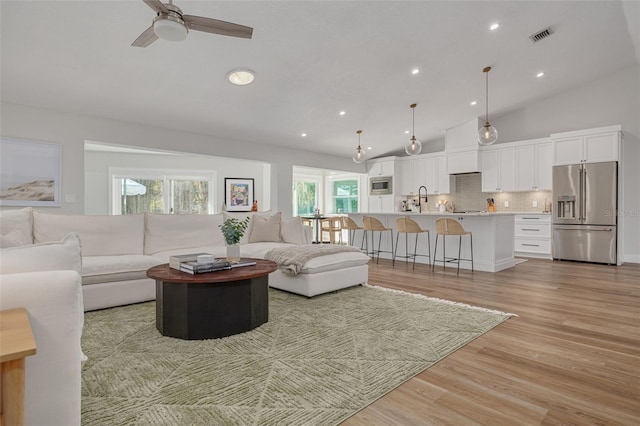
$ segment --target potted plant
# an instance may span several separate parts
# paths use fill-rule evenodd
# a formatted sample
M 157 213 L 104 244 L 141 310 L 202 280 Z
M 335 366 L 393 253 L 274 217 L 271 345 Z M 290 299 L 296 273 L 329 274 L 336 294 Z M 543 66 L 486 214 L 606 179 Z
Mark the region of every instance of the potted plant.
M 235 218 L 229 218 L 224 221 L 222 225 L 219 225 L 225 239 L 227 246 L 227 260 L 231 262 L 238 262 L 240 259 L 240 248 L 238 244 L 244 233 L 250 221 L 250 217 L 248 216 L 243 220 L 239 220 Z

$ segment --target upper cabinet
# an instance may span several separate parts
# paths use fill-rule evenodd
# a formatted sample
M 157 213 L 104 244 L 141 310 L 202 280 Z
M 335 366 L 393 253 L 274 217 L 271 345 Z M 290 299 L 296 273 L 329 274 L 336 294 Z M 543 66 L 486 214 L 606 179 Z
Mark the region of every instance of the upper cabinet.
M 482 162 L 482 176 L 481 180 L 482 192 L 486 192 L 515 191 L 515 173 L 516 168 L 515 161 L 515 148 L 511 146 L 502 147 L 498 145 L 491 146 L 493 147 L 483 149 L 481 156 Z
M 547 138 L 528 141 L 515 148 L 516 179 L 515 186 L 515 191 L 531 191 L 552 190 L 552 182 L 553 150 L 551 141 Z
M 432 195 L 450 193 L 452 188 L 452 184 L 454 177 L 447 174 L 447 156 L 440 154 L 428 154 L 415 157 L 403 158 L 397 162 L 397 174 L 400 180 L 400 189 L 402 195 L 417 195 L 421 185 L 427 187 L 427 194 Z
M 480 171 L 480 151 L 477 139 L 477 132 L 480 126 L 480 122 L 478 118 L 474 119 L 461 125 L 446 130 L 445 135 L 445 151 L 447 163 L 447 172 L 451 174 L 468 173 Z
M 395 157 L 387 157 L 383 158 L 370 160 L 367 163 L 367 172 L 368 176 L 393 176 L 395 167 Z
M 552 162 L 553 156 L 551 139 L 543 138 L 495 145 L 483 148 L 481 156 L 482 164 L 482 191 L 486 192 L 551 190 Z
M 621 134 L 621 125 L 561 133 L 551 135 L 553 146 L 554 165 L 600 162 L 611 161 L 619 161 L 620 154 Z

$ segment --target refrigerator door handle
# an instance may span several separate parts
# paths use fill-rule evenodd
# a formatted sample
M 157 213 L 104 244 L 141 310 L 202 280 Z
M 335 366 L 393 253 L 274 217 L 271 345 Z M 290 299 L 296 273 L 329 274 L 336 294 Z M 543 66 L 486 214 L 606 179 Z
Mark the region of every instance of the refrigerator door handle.
M 583 230 L 585 229 L 573 227 L 563 227 L 555 226 L 555 229 L 558 230 L 567 230 L 574 231 Z M 590 233 L 592 231 L 604 231 L 609 232 L 613 231 L 613 228 L 605 228 L 601 229 L 589 229 Z
M 580 209 L 581 211 L 581 220 L 586 223 L 586 208 L 587 204 L 586 200 L 587 194 L 587 181 L 586 177 L 587 171 L 583 166 L 582 171 L 582 198 L 581 196 L 582 205 Z

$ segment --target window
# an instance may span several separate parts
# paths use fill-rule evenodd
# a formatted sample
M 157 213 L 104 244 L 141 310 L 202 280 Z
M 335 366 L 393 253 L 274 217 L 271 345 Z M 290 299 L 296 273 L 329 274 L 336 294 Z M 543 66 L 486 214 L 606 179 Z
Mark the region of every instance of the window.
M 333 181 L 333 208 L 335 213 L 351 213 L 358 212 L 359 188 L 359 181 L 356 179 L 351 179 L 347 180 L 339 180 Z
M 319 183 L 315 181 L 303 180 L 298 180 L 294 182 L 293 201 L 293 216 L 314 214 L 315 208 L 319 208 L 318 198 L 319 192 Z
M 169 173 L 133 169 L 125 170 L 111 171 L 112 214 L 134 214 L 147 212 L 156 213 L 187 214 L 205 214 L 214 212 L 214 204 L 215 172 L 201 172 L 195 176 L 192 172 L 174 171 Z

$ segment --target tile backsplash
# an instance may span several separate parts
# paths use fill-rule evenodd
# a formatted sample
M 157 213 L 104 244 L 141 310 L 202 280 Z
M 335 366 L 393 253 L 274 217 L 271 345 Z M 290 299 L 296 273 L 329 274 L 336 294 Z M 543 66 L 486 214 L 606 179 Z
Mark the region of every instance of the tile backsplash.
M 457 175 L 455 178 L 455 191 L 450 194 L 437 195 L 429 195 L 428 211 L 437 211 L 436 202 L 439 200 L 447 200 L 448 207 L 452 202 L 456 210 L 472 210 L 487 211 L 487 198 L 494 198 L 497 212 L 535 212 L 542 213 L 544 210 L 549 210 L 552 202 L 552 191 L 512 192 L 481 192 L 481 173 L 474 173 L 469 174 Z M 537 202 L 537 208 L 532 205 L 534 201 Z M 505 202 L 509 202 L 509 207 L 505 207 Z

